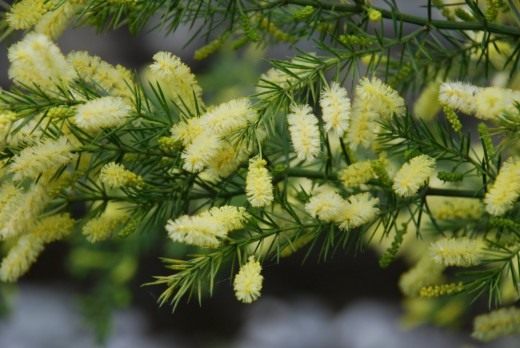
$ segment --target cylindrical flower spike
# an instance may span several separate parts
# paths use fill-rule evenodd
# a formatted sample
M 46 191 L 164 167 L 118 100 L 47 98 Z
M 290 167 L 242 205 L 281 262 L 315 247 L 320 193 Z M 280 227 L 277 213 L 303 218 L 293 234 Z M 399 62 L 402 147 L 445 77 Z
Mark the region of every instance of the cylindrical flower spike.
M 333 82 L 331 85 L 323 90 L 320 100 L 320 104 L 322 111 L 322 117 L 325 122 L 325 130 L 328 132 L 332 132 L 341 138 L 347 129 L 349 124 L 351 105 L 350 100 L 348 97 L 346 89 L 340 86 L 337 82 Z
M 246 264 L 242 265 L 233 282 L 236 298 L 243 303 L 251 303 L 259 298 L 261 294 L 263 280 L 263 276 L 261 274 L 262 268 L 260 263 L 252 256 L 251 256 Z
M 314 159 L 320 153 L 320 133 L 316 116 L 312 112 L 310 106 L 306 105 L 295 105 L 291 108 L 291 112 L 288 116 L 289 131 L 290 133 L 292 143 L 299 160 L 307 160 Z
M 266 161 L 258 157 L 250 160 L 248 172 L 246 180 L 246 193 L 248 200 L 253 207 L 261 207 L 269 205 L 273 200 L 273 191 L 272 178 L 269 172 L 266 168 Z
M 408 197 L 415 195 L 421 186 L 423 186 L 435 172 L 435 160 L 427 155 L 420 155 L 413 158 L 408 162 L 403 165 L 395 175 L 394 180 L 393 189 L 399 196 Z

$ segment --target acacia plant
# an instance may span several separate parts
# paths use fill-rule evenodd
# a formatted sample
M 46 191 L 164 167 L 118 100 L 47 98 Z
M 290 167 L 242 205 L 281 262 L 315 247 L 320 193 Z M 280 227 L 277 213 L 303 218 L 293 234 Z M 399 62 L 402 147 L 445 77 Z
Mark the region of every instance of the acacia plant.
M 176 306 L 180 301 L 209 296 L 220 279 L 231 278 L 237 299 L 248 304 L 260 296 L 263 282 L 262 263 L 274 263 L 285 257 L 306 258 L 311 252 L 326 260 L 332 253 L 356 253 L 372 246 L 381 253 L 379 265 L 385 269 L 400 255 L 411 265 L 398 284 L 404 295 L 408 321 L 418 323 L 428 320 L 442 324 L 458 319 L 476 299 L 484 298 L 491 312 L 475 317 L 473 336 L 484 341 L 520 331 L 520 309 L 513 306 L 519 300 L 520 254 L 520 146 L 520 2 L 516 0 L 418 0 L 418 17 L 401 10 L 404 1 L 318 0 L 19 0 L 10 5 L 1 0 L 1 36 L 7 42 L 22 37 L 8 48 L 10 88 L 0 92 L 1 169 L 0 208 L 0 238 L 5 245 L 0 280 L 13 283 L 26 272 L 48 243 L 65 238 L 89 241 L 93 246 L 72 249 L 72 263 L 104 268 L 95 262 L 110 254 L 118 261 L 105 268 L 104 277 L 121 288 L 132 278 L 141 241 L 162 239 L 190 246 L 184 258 L 164 258 L 164 275 L 150 275 L 149 285 L 161 288 L 160 304 Z M 286 43 L 293 55 L 284 60 L 271 60 L 271 68 L 259 77 L 255 94 L 210 106 L 189 67 L 170 52 L 157 52 L 140 75 L 85 52 L 62 53 L 55 41 L 67 27 L 88 25 L 104 31 L 124 27 L 135 33 L 151 26 L 170 32 L 189 25 L 192 35 L 187 41 L 202 37 L 208 43 L 196 51 L 194 59 L 205 59 L 222 47 L 267 46 L 279 42 Z M 298 50 L 301 41 L 312 42 L 315 52 Z M 72 207 L 86 206 L 86 214 L 71 216 Z M 109 249 L 114 243 L 126 247 Z

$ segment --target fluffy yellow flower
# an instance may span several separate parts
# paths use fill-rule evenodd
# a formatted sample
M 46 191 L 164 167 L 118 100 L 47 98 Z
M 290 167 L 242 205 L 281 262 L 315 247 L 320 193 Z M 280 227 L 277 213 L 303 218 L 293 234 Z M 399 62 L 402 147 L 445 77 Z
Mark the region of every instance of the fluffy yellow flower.
M 325 129 L 328 133 L 330 131 L 340 137 L 344 134 L 348 127 L 349 123 L 351 107 L 350 99 L 348 97 L 346 89 L 340 86 L 337 82 L 333 82 L 329 87 L 325 88 L 322 92 L 320 100 L 320 104 L 322 111 L 322 117 L 325 123 Z
M 486 207 L 486 211 L 492 215 L 499 216 L 504 214 L 511 209 L 520 196 L 520 161 L 510 159 L 504 163 L 499 172 L 494 183 L 488 187 L 488 191 L 485 196 L 484 201 Z
M 34 235 L 28 234 L 29 235 L 24 235 L 18 239 L 13 247 L 9 251 L 6 257 L 2 261 L 0 268 L 0 280 L 7 282 L 13 282 L 17 280 L 28 271 L 30 267 L 36 260 L 42 251 L 44 246 L 42 241 Z
M 43 89 L 56 90 L 56 85 L 61 85 L 66 84 L 73 80 L 76 76 L 75 71 L 65 58 L 58 47 L 46 36 L 38 33 L 30 33 L 24 37 L 24 39 L 12 45 L 8 51 L 8 57 L 11 64 L 8 71 L 9 77 L 14 81 L 29 86 L 37 85 Z
M 5 17 L 6 22 L 8 23 L 9 27 L 15 30 L 24 30 L 29 29 L 37 23 L 44 14 L 48 11 L 49 7 L 49 3 L 45 0 L 20 0 L 15 3 Z
M 350 165 L 346 168 L 340 171 L 339 177 L 345 187 L 350 188 L 354 188 L 367 183 L 368 181 L 377 177 L 375 172 L 373 168 L 373 161 L 360 161 Z
M 234 133 L 246 127 L 257 120 L 258 116 L 255 110 L 247 98 L 239 98 L 237 99 L 233 99 L 210 109 L 210 110 L 200 117 L 200 123 L 211 132 L 215 132 L 223 137 Z
M 92 243 L 105 240 L 111 237 L 116 230 L 125 222 L 129 220 L 129 215 L 124 206 L 120 203 L 114 203 L 110 202 L 107 206 L 102 214 L 89 220 L 83 227 L 82 232 L 88 241 Z
M 19 154 L 15 156 L 9 167 L 9 172 L 14 173 L 14 180 L 20 180 L 24 178 L 30 178 L 35 179 L 42 175 L 45 177 L 50 177 L 54 175 L 57 170 L 74 160 L 77 156 L 72 153 L 72 146 L 65 137 L 61 137 L 55 140 L 53 139 L 47 139 L 38 144 L 23 149 Z
M 202 99 L 202 91 L 195 77 L 188 66 L 183 63 L 180 58 L 168 52 L 158 52 L 153 57 L 154 63 L 150 65 L 146 74 L 147 79 L 154 85 L 158 83 L 166 97 L 172 99 L 176 105 L 183 109 L 187 107 L 192 114 L 196 113 L 195 105 L 203 106 Z
M 261 274 L 262 268 L 260 263 L 251 256 L 248 260 L 248 262 L 241 266 L 240 269 L 233 282 L 236 298 L 243 303 L 251 303 L 259 298 L 261 294 L 263 280 L 263 276 Z
M 203 121 L 199 118 L 191 118 L 184 122 L 182 121 L 172 126 L 170 132 L 174 140 L 180 140 L 184 146 L 188 146 L 190 144 L 200 135 L 204 132 L 204 126 Z
M 102 97 L 89 101 L 77 107 L 77 109 L 74 121 L 77 126 L 82 129 L 89 132 L 95 132 L 105 128 L 113 128 L 123 125 L 127 120 L 131 112 L 131 106 L 123 98 L 117 97 Z
M 420 187 L 424 185 L 435 172 L 435 160 L 427 155 L 420 155 L 413 158 L 402 166 L 396 174 L 394 178 L 393 189 L 397 194 L 403 197 L 410 197 L 417 193 Z
M 476 93 L 475 100 L 475 107 L 476 111 L 475 116 L 484 120 L 496 120 L 506 112 L 513 112 L 516 110 L 515 106 L 515 102 L 520 102 L 520 92 L 509 89 L 496 87 L 485 87 L 487 88 L 482 88 Z
M 479 88 L 470 84 L 459 82 L 445 82 L 441 84 L 439 92 L 439 100 L 441 104 L 470 115 L 475 113 L 475 109 L 476 103 L 475 96 L 479 90 Z
M 54 40 L 58 38 L 65 30 L 69 24 L 74 15 L 80 10 L 82 6 L 74 1 L 66 1 L 54 9 L 44 14 L 35 26 L 34 30 L 39 33 L 46 35 Z
M 503 308 L 484 314 L 477 316 L 474 320 L 474 327 L 472 335 L 475 338 L 482 341 L 490 341 L 497 338 L 520 333 L 520 309 L 513 307 Z
M 114 162 L 110 162 L 103 166 L 100 172 L 99 178 L 100 182 L 107 186 L 107 187 L 117 189 L 126 186 L 133 186 L 140 187 L 143 183 L 143 179 L 138 175 L 124 168 L 124 166 L 120 164 Z
M 184 162 L 182 167 L 189 172 L 197 172 L 202 171 L 219 152 L 222 147 L 222 142 L 216 134 L 208 134 L 204 133 L 195 138 L 184 150 L 181 156 Z
M 478 264 L 482 255 L 481 254 L 484 245 L 481 240 L 466 238 L 468 237 L 463 237 L 459 238 L 443 238 L 433 243 L 430 248 L 433 258 L 436 262 L 445 266 L 452 266 L 469 267 Z
M 273 189 L 272 178 L 269 172 L 266 168 L 266 161 L 258 157 L 250 160 L 248 172 L 246 180 L 246 193 L 248 200 L 253 207 L 261 207 L 269 205 L 273 200 Z
M 174 220 L 168 220 L 166 227 L 169 237 L 174 241 L 198 246 L 208 248 L 213 248 L 218 247 L 221 239 L 226 237 L 229 232 L 243 228 L 248 216 L 244 208 L 227 206 L 217 208 L 213 208 L 208 211 L 194 216 L 184 215 L 179 217 Z
M 339 215 L 341 210 L 346 204 L 345 200 L 332 188 L 326 186 L 324 187 L 320 187 L 315 194 L 313 194 L 309 201 L 305 206 L 305 210 L 312 216 L 321 220 L 325 222 L 333 222 L 337 221 Z
M 372 145 L 376 138 L 379 127 L 378 121 L 378 113 L 370 109 L 364 108 L 360 105 L 360 101 L 356 99 L 353 105 L 352 115 L 347 134 L 347 139 L 352 148 L 355 149 L 359 146 L 367 148 Z
M 291 109 L 291 113 L 287 116 L 288 118 L 289 130 L 292 143 L 295 151 L 299 160 L 306 160 L 313 159 L 320 153 L 320 133 L 316 116 L 312 112 L 310 106 L 306 105 L 294 105 Z
M 35 226 L 31 229 L 30 234 L 34 235 L 44 243 L 50 243 L 64 238 L 72 232 L 75 222 L 66 212 L 62 214 L 58 214 L 45 217 L 39 220 Z
M 243 162 L 248 158 L 248 152 L 242 144 L 233 144 L 226 141 L 222 141 L 219 149 L 207 162 L 207 168 L 204 173 L 215 178 L 215 180 L 226 177 L 232 174 L 240 165 Z
M 348 230 L 359 227 L 374 220 L 379 213 L 379 209 L 377 206 L 379 203 L 379 199 L 371 196 L 368 192 L 348 196 L 346 203 L 342 208 L 336 220 L 338 222 L 341 229 Z
M 469 219 L 477 219 L 481 217 L 484 211 L 484 207 L 482 203 L 479 199 L 456 197 L 448 197 L 430 196 L 426 198 L 434 219 L 446 220 Z
M 414 115 L 417 117 L 426 121 L 432 121 L 439 112 L 441 108 L 439 101 L 439 94 L 440 82 L 434 81 L 436 82 L 431 82 L 424 88 L 414 104 Z
M 381 117 L 390 117 L 395 114 L 397 116 L 402 116 L 406 111 L 404 99 L 393 89 L 384 83 L 380 79 L 373 77 L 375 78 L 362 78 L 357 87 L 356 86 L 355 97 L 360 100 L 356 101 L 362 109 L 374 111 Z
M 121 65 L 113 66 L 96 56 L 92 56 L 84 51 L 71 52 L 67 56 L 67 60 L 81 78 L 100 87 L 110 95 L 116 97 L 121 97 L 129 99 L 133 98 L 134 93 L 131 87 L 134 81 L 132 73 Z

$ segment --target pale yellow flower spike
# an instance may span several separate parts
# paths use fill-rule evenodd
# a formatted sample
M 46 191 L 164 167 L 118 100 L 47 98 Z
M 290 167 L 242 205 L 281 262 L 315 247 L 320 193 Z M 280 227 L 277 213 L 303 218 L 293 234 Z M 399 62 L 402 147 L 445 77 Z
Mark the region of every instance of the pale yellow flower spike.
M 490 185 L 484 199 L 486 211 L 492 215 L 499 216 L 504 214 L 511 209 L 520 196 L 520 161 L 511 159 L 504 163 L 499 172 L 494 183 Z
M 260 263 L 252 256 L 250 256 L 247 263 L 241 266 L 240 269 L 233 282 L 236 298 L 243 303 L 251 303 L 255 301 L 260 297 L 263 283 L 263 276 L 261 275 L 262 267 Z
M 393 116 L 391 115 L 401 116 L 405 114 L 406 110 L 404 99 L 393 89 L 376 77 L 370 79 L 366 77 L 360 80 L 359 84 L 356 88 L 355 96 L 358 104 L 361 109 L 375 111 L 380 117 L 387 118 Z
M 37 33 L 29 33 L 20 41 L 9 47 L 8 53 L 8 57 L 10 64 L 8 72 L 9 78 L 16 82 L 29 86 L 37 85 L 43 89 L 56 90 L 56 85 L 65 85 L 72 81 L 76 76 L 76 74 L 70 63 L 68 63 L 58 47 L 47 36 Z
M 376 178 L 376 174 L 373 168 L 373 161 L 360 161 L 350 165 L 346 168 L 340 171 L 339 177 L 345 187 L 350 188 L 354 188 L 367 183 L 370 180 Z
M 36 236 L 44 243 L 49 243 L 63 239 L 71 233 L 73 229 L 75 222 L 66 212 L 62 214 L 52 215 L 41 219 L 38 222 L 30 232 L 30 234 Z
M 414 115 L 417 117 L 426 121 L 430 121 L 434 119 L 436 115 L 440 112 L 441 106 L 439 100 L 439 94 L 440 82 L 431 82 L 423 89 L 421 93 L 418 97 L 414 105 Z
M 91 219 L 84 225 L 82 231 L 89 242 L 93 243 L 105 240 L 111 237 L 119 226 L 120 226 L 129 219 L 129 215 L 122 204 L 110 202 L 105 209 L 105 211 L 99 216 Z
M 445 266 L 452 266 L 467 267 L 475 265 L 479 263 L 481 258 L 484 244 L 481 240 L 466 238 L 468 237 L 462 237 L 458 238 L 443 238 L 433 243 L 430 248 L 433 258 L 436 262 Z
M 110 188 L 117 189 L 122 187 L 129 186 L 139 187 L 143 185 L 143 179 L 138 175 L 124 168 L 124 166 L 120 164 L 114 162 L 110 162 L 103 166 L 100 172 L 99 178 L 100 182 Z
M 474 320 L 474 327 L 472 335 L 475 338 L 482 341 L 490 341 L 497 338 L 520 333 L 520 309 L 513 307 L 503 308 L 484 314 L 477 316 Z
M 379 203 L 379 199 L 371 196 L 369 192 L 364 192 L 347 197 L 346 203 L 342 208 L 337 218 L 337 222 L 339 223 L 339 227 L 344 230 L 350 230 L 361 226 L 374 220 L 379 213 L 379 209 L 377 206 Z
M 74 1 L 69 0 L 61 4 L 55 9 L 48 12 L 44 14 L 35 26 L 34 30 L 39 33 L 46 35 L 54 40 L 58 38 L 64 32 L 71 21 L 74 15 L 80 10 L 82 6 Z
M 6 282 L 14 282 L 29 270 L 30 266 L 35 262 L 37 258 L 43 250 L 44 246 L 43 241 L 36 236 L 31 234 L 27 234 L 19 238 L 3 260 L 0 266 L 0 280 Z
M 26 178 L 37 179 L 41 174 L 45 177 L 52 177 L 58 169 L 74 160 L 78 156 L 70 152 L 73 150 L 72 146 L 64 136 L 55 140 L 51 139 L 47 139 L 36 145 L 24 149 L 17 155 L 9 166 L 8 171 L 14 174 L 14 179 L 19 180 Z
M 337 221 L 340 211 L 344 207 L 346 203 L 344 199 L 336 192 L 330 187 L 326 186 L 324 187 L 320 187 L 316 193 L 312 195 L 309 201 L 305 206 L 305 210 L 312 216 L 322 221 L 327 222 L 333 222 Z
M 127 120 L 130 115 L 131 110 L 131 106 L 127 103 L 125 99 L 118 97 L 102 97 L 89 101 L 77 107 L 77 111 L 74 120 L 75 124 L 82 129 L 89 132 L 95 132 L 107 128 L 113 128 L 123 125 Z
M 288 118 L 289 130 L 292 143 L 299 160 L 308 160 L 316 158 L 320 151 L 320 134 L 318 124 L 318 120 L 308 105 L 296 105 L 291 108 L 291 113 L 287 116 Z
M 11 28 L 15 30 L 26 30 L 37 24 L 41 17 L 48 11 L 49 7 L 49 3 L 45 0 L 20 0 L 15 3 L 11 8 L 9 12 L 6 14 L 5 19 L 9 26 Z
M 325 88 L 322 92 L 320 100 L 320 105 L 322 109 L 322 117 L 325 122 L 325 130 L 328 132 L 332 132 L 337 136 L 342 137 L 348 127 L 349 123 L 351 107 L 350 99 L 348 97 L 346 89 L 340 86 L 337 82 L 333 82 L 330 87 Z
M 195 114 L 195 107 L 198 103 L 199 109 L 203 106 L 202 97 L 202 91 L 194 75 L 188 66 L 183 63 L 180 58 L 168 52 L 158 52 L 153 57 L 154 63 L 149 66 L 146 74 L 147 79 L 153 84 L 159 83 L 163 92 L 167 98 L 171 98 L 178 106 L 184 109 L 184 104 L 191 113 Z
M 169 236 L 173 241 L 208 248 L 214 248 L 219 246 L 221 239 L 226 237 L 229 232 L 243 228 L 248 216 L 244 208 L 240 207 L 226 206 L 214 208 L 195 216 L 184 215 L 179 217 L 174 220 L 168 220 L 166 227 Z
M 266 161 L 259 157 L 250 160 L 248 172 L 246 180 L 246 193 L 248 200 L 253 207 L 261 207 L 269 205 L 273 200 L 273 191 L 272 178 L 269 172 L 266 168 Z
M 435 172 L 435 160 L 427 155 L 420 155 L 413 158 L 402 166 L 396 174 L 394 178 L 393 189 L 399 196 L 408 197 L 415 195 L 420 188 L 422 186 L 427 183 L 429 179 Z
M 473 115 L 475 112 L 476 103 L 475 96 L 479 90 L 478 87 L 462 82 L 445 82 L 441 84 L 439 92 L 439 100 L 441 104 L 462 112 L 466 114 Z

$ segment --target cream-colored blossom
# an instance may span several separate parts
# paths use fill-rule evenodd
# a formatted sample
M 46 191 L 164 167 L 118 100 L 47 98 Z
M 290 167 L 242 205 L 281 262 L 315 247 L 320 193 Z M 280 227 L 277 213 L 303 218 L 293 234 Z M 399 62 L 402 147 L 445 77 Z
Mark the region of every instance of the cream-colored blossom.
M 96 56 L 91 56 L 88 52 L 82 51 L 75 51 L 67 54 L 67 61 L 71 64 L 77 75 L 88 82 L 93 83 L 96 87 L 100 87 L 108 94 L 115 97 L 122 97 L 128 99 L 132 99 L 134 95 L 133 86 L 134 79 L 131 71 L 120 65 L 113 66 Z
M 180 122 L 173 125 L 170 131 L 172 137 L 176 140 L 180 140 L 184 146 L 187 146 L 193 142 L 197 137 L 203 133 L 205 129 L 203 119 L 196 117 L 188 119 L 186 122 Z
M 484 207 L 482 203 L 479 199 L 458 197 L 451 197 L 429 196 L 427 199 L 428 205 L 434 218 L 441 220 L 473 219 L 477 219 L 481 217 L 484 211 Z
M 515 102 L 520 102 L 520 92 L 509 89 L 497 87 L 486 87 L 478 90 L 475 97 L 475 116 L 484 120 L 496 120 L 506 112 L 513 112 L 516 110 L 515 106 Z
M 20 41 L 9 47 L 8 56 L 10 64 L 8 72 L 10 79 L 18 83 L 30 86 L 38 85 L 40 88 L 52 90 L 56 90 L 56 86 L 67 84 L 73 80 L 77 75 L 71 65 L 65 58 L 58 47 L 46 36 L 38 33 L 29 33 Z
M 380 117 L 387 118 L 393 115 L 402 116 L 406 111 L 404 99 L 393 89 L 376 77 L 370 79 L 366 78 L 361 79 L 355 91 L 355 97 L 360 107 L 365 110 L 370 110 L 376 112 Z
M 418 262 L 416 265 L 406 272 L 401 275 L 399 282 L 399 286 L 402 292 L 407 296 L 414 297 L 419 296 L 420 291 L 422 288 L 436 284 L 440 282 L 442 278 L 442 273 L 445 267 L 438 263 L 433 261 L 429 254 L 425 254 Z
M 140 187 L 143 183 L 143 179 L 138 175 L 128 170 L 122 165 L 114 162 L 110 162 L 103 166 L 100 172 L 99 178 L 100 182 L 107 186 L 107 187 L 117 189 L 126 186 L 135 186 Z
M 259 157 L 250 160 L 246 182 L 246 193 L 248 200 L 253 207 L 261 207 L 269 205 L 273 200 L 273 189 L 272 178 L 269 172 L 266 168 L 266 161 Z
M 373 161 L 362 161 L 353 163 L 346 168 L 340 171 L 339 177 L 345 187 L 350 188 L 354 188 L 367 183 L 368 181 L 377 177 L 377 176 L 373 168 Z
M 377 136 L 378 131 L 380 127 L 378 121 L 379 117 L 377 113 L 369 108 L 365 108 L 360 105 L 361 102 L 357 99 L 355 99 L 353 104 L 351 120 L 350 121 L 350 125 L 348 129 L 346 139 L 353 149 L 356 149 L 359 145 L 368 148 L 373 144 Z
M 72 1 L 68 0 L 60 4 L 50 11 L 44 14 L 36 24 L 34 30 L 39 33 L 46 35 L 55 40 L 63 33 L 71 21 L 73 17 L 82 7 L 77 1 Z
M 357 194 L 347 197 L 346 203 L 342 208 L 337 217 L 336 221 L 341 229 L 348 230 L 359 227 L 376 219 L 379 213 L 379 209 L 377 206 L 379 203 L 379 199 L 372 196 L 367 192 Z
M 129 214 L 125 206 L 119 203 L 110 202 L 102 213 L 98 216 L 90 219 L 83 227 L 82 232 L 83 234 L 89 242 L 93 243 L 105 240 L 111 237 L 123 223 L 127 222 L 129 218 Z
M 240 130 L 243 129 L 257 120 L 258 116 L 256 112 L 248 98 L 238 98 L 218 105 L 212 108 L 200 117 L 200 122 L 203 128 L 207 128 L 207 132 L 214 132 L 223 137 L 231 135 Z
M 170 219 L 167 223 L 166 228 L 169 237 L 174 241 L 198 246 L 208 248 L 214 248 L 219 246 L 221 240 L 226 237 L 229 232 L 243 227 L 248 217 L 244 208 L 227 206 L 217 208 L 213 208 L 208 211 L 195 216 L 183 215 L 174 220 Z
M 50 243 L 64 238 L 69 235 L 72 231 L 74 227 L 75 222 L 68 213 L 60 213 L 62 214 L 51 215 L 43 218 L 38 221 L 34 227 L 30 230 L 30 234 L 35 236 L 44 243 Z
M 8 23 L 9 27 L 15 30 L 24 30 L 29 29 L 37 23 L 44 14 L 48 11 L 49 7 L 49 3 L 45 0 L 20 0 L 14 3 L 5 17 L 6 22 Z
M 445 82 L 441 84 L 439 91 L 439 100 L 441 104 L 470 115 L 474 114 L 476 110 L 476 102 L 475 97 L 479 90 L 479 88 L 470 84 L 462 82 Z
M 435 160 L 427 155 L 420 155 L 413 158 L 401 167 L 394 177 L 393 190 L 399 195 L 403 197 L 409 197 L 415 195 L 422 186 L 427 183 L 429 179 L 435 172 Z
M 203 133 L 196 138 L 186 147 L 181 156 L 184 162 L 183 167 L 186 170 L 190 172 L 198 172 L 203 170 L 208 164 L 219 152 L 222 146 L 222 142 L 216 134 L 209 134 Z
M 291 109 L 291 113 L 287 116 L 288 118 L 289 130 L 292 143 L 299 160 L 307 160 L 314 159 L 320 153 L 320 135 L 317 118 L 312 112 L 310 106 L 306 105 L 294 105 Z
M 477 239 L 472 239 L 465 237 L 458 238 L 442 238 L 431 244 L 430 250 L 432 254 L 433 258 L 436 262 L 445 266 L 452 266 L 469 267 L 478 264 L 482 255 L 482 250 L 484 245 L 482 241 Z
M 322 221 L 327 222 L 333 222 L 337 221 L 339 214 L 346 204 L 345 200 L 332 188 L 328 187 L 322 187 L 319 191 L 312 195 L 309 201 L 305 206 L 305 210 L 312 216 Z
M 36 236 L 31 234 L 27 234 L 20 237 L 9 251 L 6 257 L 2 261 L 0 268 L 0 280 L 6 282 L 14 282 L 29 270 L 30 266 L 34 263 L 42 251 L 44 246 L 42 241 Z
M 24 178 L 30 178 L 35 179 L 42 175 L 45 177 L 51 177 L 57 170 L 73 161 L 77 156 L 71 152 L 72 146 L 65 137 L 61 137 L 55 140 L 53 139 L 47 139 L 33 146 L 28 147 L 22 150 L 19 154 L 14 157 L 13 161 L 9 166 L 9 172 L 14 173 L 14 180 L 20 180 Z
M 511 209 L 520 196 L 520 161 L 511 159 L 503 164 L 493 184 L 488 187 L 488 191 L 485 196 L 484 201 L 486 207 L 486 211 L 492 215 L 499 216 L 504 214 Z
M 329 87 L 325 88 L 322 92 L 320 100 L 320 104 L 322 111 L 322 117 L 325 123 L 325 129 L 327 132 L 331 132 L 340 137 L 344 134 L 348 127 L 349 123 L 351 108 L 351 104 L 347 94 L 347 90 L 339 85 L 337 82 L 333 82 Z
M 77 107 L 77 111 L 74 120 L 75 124 L 82 129 L 89 132 L 95 132 L 105 128 L 114 128 L 123 125 L 128 119 L 132 110 L 130 105 L 123 98 L 117 97 L 111 97 L 107 96 L 91 100 Z
M 194 75 L 188 66 L 183 63 L 180 58 L 169 52 L 158 52 L 153 57 L 154 63 L 149 66 L 146 73 L 146 77 L 154 86 L 158 83 L 167 98 L 171 98 L 177 106 L 183 109 L 187 107 L 192 114 L 196 114 L 196 105 L 199 105 L 199 109 L 203 107 L 202 96 L 202 91 Z
M 513 307 L 509 307 L 507 308 L 502 308 L 477 316 L 474 320 L 474 326 L 472 336 L 477 339 L 483 341 L 490 341 L 502 337 L 514 334 L 520 334 L 520 309 Z
M 263 276 L 261 274 L 262 268 L 260 263 L 252 256 L 248 260 L 248 262 L 241 266 L 240 269 L 233 282 L 236 298 L 243 303 L 251 303 L 259 298 L 261 294 L 263 280 Z
M 442 108 L 439 101 L 439 94 L 440 82 L 436 81 L 427 84 L 425 88 L 424 88 L 415 102 L 414 107 L 414 115 L 417 117 L 426 121 L 432 121 Z

